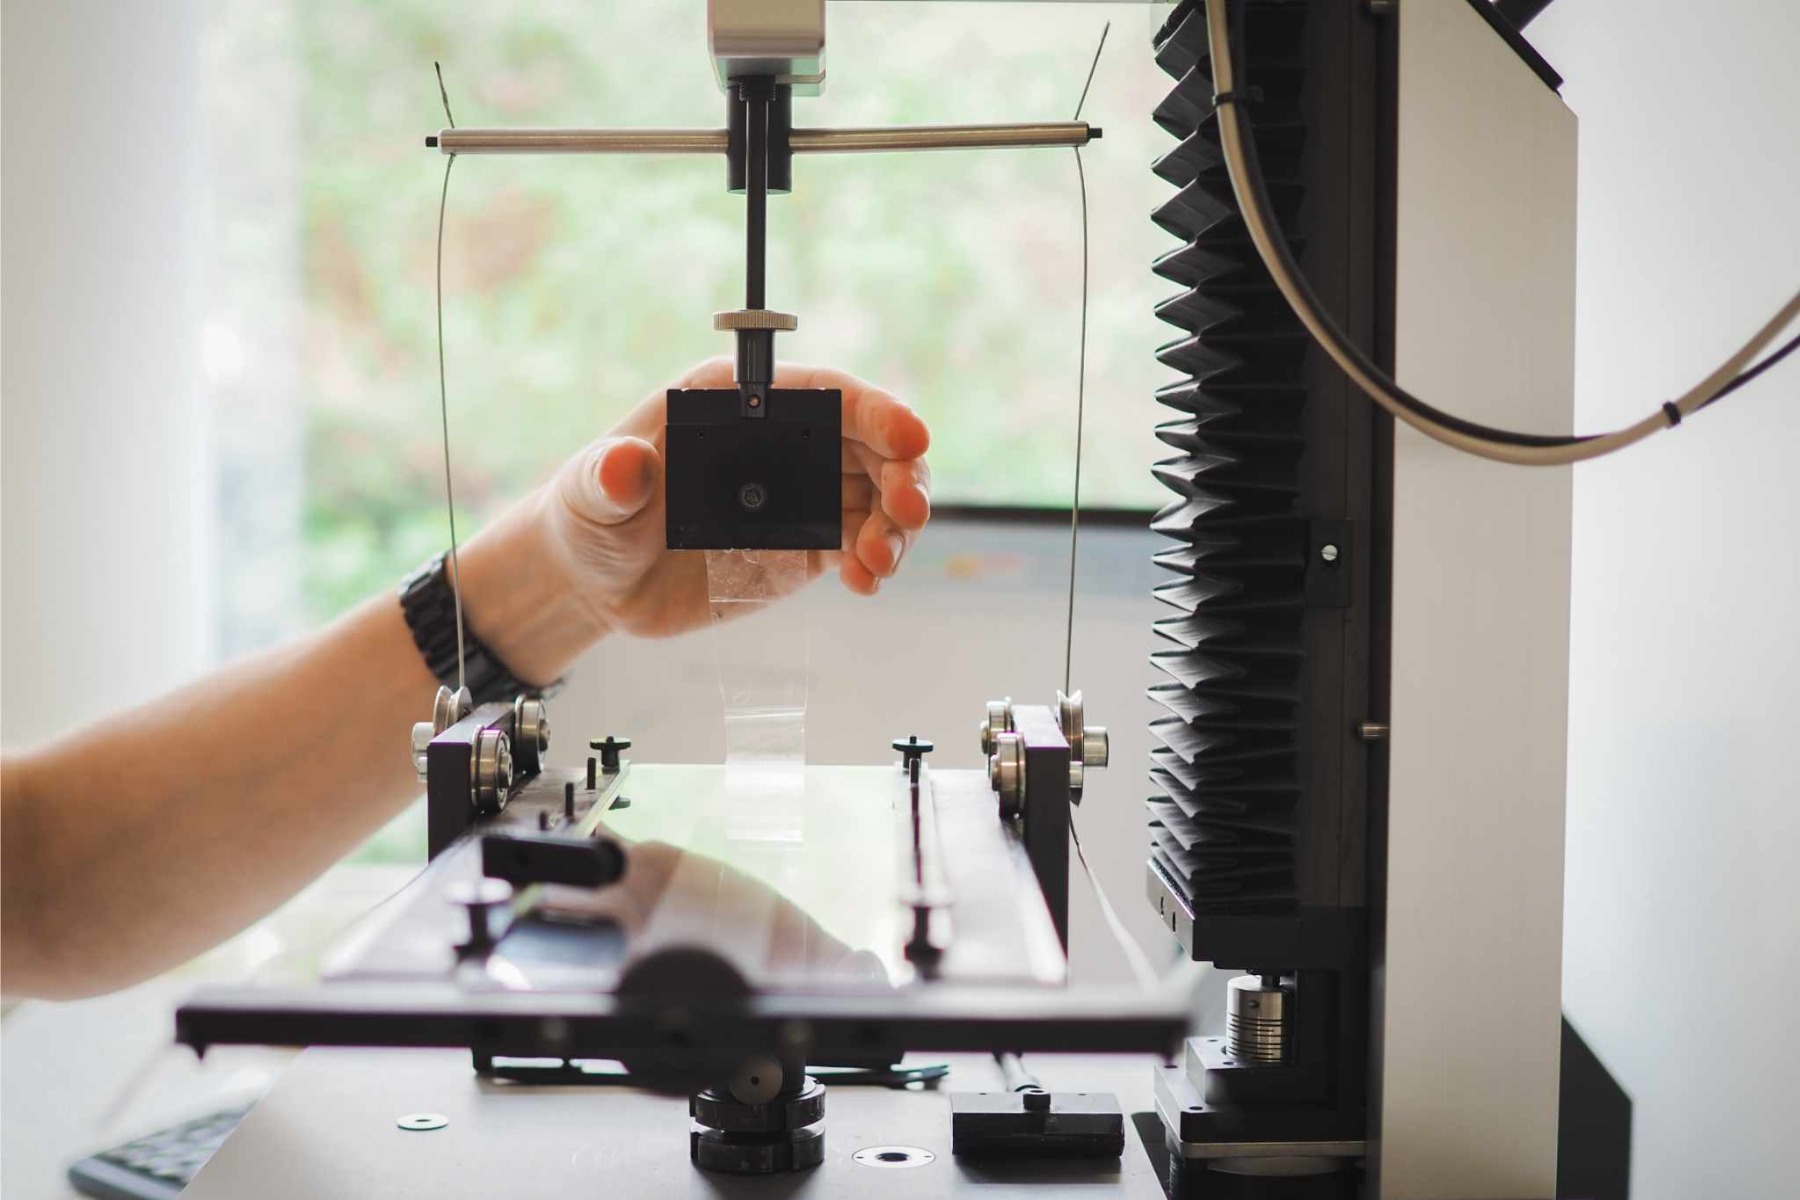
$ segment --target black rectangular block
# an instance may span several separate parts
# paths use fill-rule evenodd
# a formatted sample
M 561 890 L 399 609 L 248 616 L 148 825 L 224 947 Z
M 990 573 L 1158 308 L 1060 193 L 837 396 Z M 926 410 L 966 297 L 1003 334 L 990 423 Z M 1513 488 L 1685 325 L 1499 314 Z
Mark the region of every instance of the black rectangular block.
M 666 459 L 667 487 L 666 543 L 670 549 L 839 549 L 841 542 L 841 393 L 833 389 L 771 389 L 762 398 L 762 416 L 744 416 L 744 404 L 737 389 L 675 389 L 668 392 Z

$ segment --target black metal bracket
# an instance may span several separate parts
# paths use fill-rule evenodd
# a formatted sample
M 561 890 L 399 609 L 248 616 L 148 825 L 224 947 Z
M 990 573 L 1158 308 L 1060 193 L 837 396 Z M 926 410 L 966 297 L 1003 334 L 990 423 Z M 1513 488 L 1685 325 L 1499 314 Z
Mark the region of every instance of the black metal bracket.
M 1025 846 L 1062 945 L 1066 951 L 1068 940 L 1070 793 L 1071 750 L 1053 710 L 1049 706 L 1015 705 L 1013 709 L 1014 730 L 1023 742 L 1025 769 L 1022 821 Z
M 428 855 L 434 858 L 466 832 L 478 817 L 474 802 L 474 745 L 481 731 L 496 729 L 513 739 L 515 714 L 511 703 L 494 702 L 479 706 L 463 720 L 438 734 L 427 747 L 427 821 Z

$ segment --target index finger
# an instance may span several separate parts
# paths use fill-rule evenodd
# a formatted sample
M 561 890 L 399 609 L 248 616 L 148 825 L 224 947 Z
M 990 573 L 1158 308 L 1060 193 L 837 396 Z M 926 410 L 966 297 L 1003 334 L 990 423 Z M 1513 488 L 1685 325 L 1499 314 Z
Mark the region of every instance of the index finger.
M 887 391 L 840 370 L 828 368 L 788 364 L 777 367 L 775 384 L 779 387 L 838 389 L 842 396 L 842 428 L 844 437 L 868 446 L 884 459 L 909 460 L 921 457 L 929 447 L 929 432 L 924 422 L 910 407 Z

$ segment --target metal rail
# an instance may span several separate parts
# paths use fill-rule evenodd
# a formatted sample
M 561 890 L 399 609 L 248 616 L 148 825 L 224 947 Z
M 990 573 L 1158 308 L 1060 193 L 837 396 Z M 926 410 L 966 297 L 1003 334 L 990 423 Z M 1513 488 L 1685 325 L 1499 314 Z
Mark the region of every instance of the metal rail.
M 725 129 L 548 129 L 450 128 L 426 138 L 426 145 L 447 154 L 724 154 L 728 148 L 728 135 Z M 789 138 L 794 153 L 831 153 L 1081 146 L 1101 136 L 1102 131 L 1083 122 L 1050 122 L 1025 124 L 824 129 L 794 129 Z

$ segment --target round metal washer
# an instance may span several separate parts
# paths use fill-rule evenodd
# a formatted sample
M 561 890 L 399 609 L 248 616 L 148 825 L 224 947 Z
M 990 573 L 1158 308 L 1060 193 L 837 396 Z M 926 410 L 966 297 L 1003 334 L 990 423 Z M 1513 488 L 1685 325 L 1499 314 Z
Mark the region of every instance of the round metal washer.
M 866 1166 L 885 1169 L 906 1169 L 928 1165 L 935 1160 L 935 1153 L 922 1148 L 898 1145 L 868 1147 L 853 1154 L 854 1161 Z
M 397 1127 L 403 1130 L 417 1132 L 434 1131 L 448 1126 L 448 1118 L 441 1114 L 428 1112 L 420 1112 L 401 1115 L 396 1121 Z

